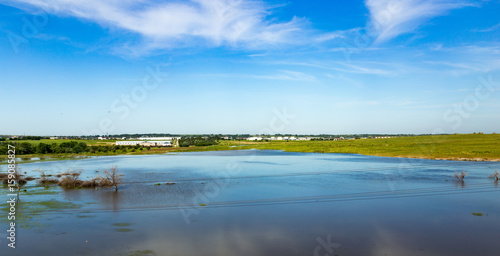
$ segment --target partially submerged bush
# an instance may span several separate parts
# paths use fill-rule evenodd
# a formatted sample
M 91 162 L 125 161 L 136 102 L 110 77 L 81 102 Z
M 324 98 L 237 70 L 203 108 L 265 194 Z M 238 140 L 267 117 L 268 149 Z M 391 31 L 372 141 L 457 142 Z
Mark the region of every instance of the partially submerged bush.
M 103 170 L 105 177 L 101 177 L 99 176 L 90 180 L 84 181 L 80 180 L 81 171 L 68 171 L 64 173 L 56 175 L 56 177 L 62 177 L 60 180 L 56 179 L 47 179 L 45 173 L 41 170 L 41 176 L 38 182 L 41 185 L 48 186 L 46 185 L 56 184 L 62 187 L 73 189 L 80 188 L 86 188 L 109 187 L 113 187 L 118 191 L 118 186 L 121 182 L 123 175 L 119 173 L 115 165 L 109 170 Z
M 58 185 L 61 186 L 68 188 L 76 188 L 81 186 L 83 182 L 80 179 L 79 181 L 80 174 L 81 176 L 81 171 L 71 171 L 67 173 L 66 172 L 63 178 L 58 182 Z
M 113 185 L 112 181 L 111 181 L 107 179 L 103 178 L 103 180 L 102 178 L 99 184 L 102 187 L 112 187 Z
M 27 182 L 27 180 L 26 180 L 18 169 L 15 169 L 13 181 L 14 179 L 16 183 L 17 184 L 21 186 L 26 184 Z M 9 174 L 7 173 L 2 173 L 1 175 L 0 173 L 0 178 L 2 182 L 4 185 L 8 185 L 9 183 Z
M 58 179 L 44 179 L 42 180 L 38 180 L 37 183 L 44 186 L 53 185 L 60 183 Z
M 461 173 L 455 172 L 456 173 L 452 175 L 452 177 L 455 181 L 455 179 L 459 181 L 464 181 L 465 177 L 469 174 L 463 171 Z
M 493 174 L 488 177 L 489 178 L 494 180 L 497 181 L 499 180 L 500 172 L 499 174 L 498 170 L 495 170 L 495 172 Z

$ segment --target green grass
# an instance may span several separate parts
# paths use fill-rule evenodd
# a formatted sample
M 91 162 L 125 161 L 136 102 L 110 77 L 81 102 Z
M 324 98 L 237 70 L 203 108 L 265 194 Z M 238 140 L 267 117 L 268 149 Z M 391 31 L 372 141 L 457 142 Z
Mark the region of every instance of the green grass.
M 15 140 L 10 142 L 14 142 L 20 143 L 24 142 L 28 142 L 34 146 L 36 146 L 41 143 L 50 144 L 54 143 L 59 144 L 63 143 L 64 142 L 70 142 L 72 141 L 83 142 L 90 146 L 107 145 L 115 145 L 115 140 L 87 140 L 67 139 L 59 139 L 55 140 L 47 139 L 43 139 L 39 140 Z
M 379 156 L 436 159 L 459 160 L 493 160 L 500 161 L 500 134 L 458 134 L 456 135 L 443 135 L 398 137 L 387 139 L 365 139 L 338 141 L 282 141 L 260 142 L 234 141 L 222 141 L 217 145 L 201 147 L 171 148 L 151 148 L 151 150 L 133 151 L 129 149 L 126 153 L 120 152 L 92 153 L 72 154 L 44 155 L 25 155 L 21 157 L 53 157 L 49 160 L 62 160 L 77 156 L 121 155 L 126 154 L 140 155 L 145 154 L 161 154 L 171 152 L 219 151 L 224 150 L 240 150 L 249 149 L 272 150 L 281 150 L 293 152 L 336 153 L 348 153 Z M 91 145 L 107 145 L 114 144 L 114 141 L 83 140 L 78 140 Z M 31 143 L 36 144 L 43 142 L 61 143 L 69 140 L 41 140 L 39 141 L 27 141 Z M 4 158 L 7 156 L 0 156 Z
M 463 135 L 445 135 L 423 136 L 401 137 L 386 139 L 367 139 L 336 141 L 311 141 L 281 142 L 257 143 L 240 147 L 237 149 L 248 149 L 253 148 L 262 150 L 266 149 L 273 150 L 281 150 L 294 152 L 335 153 L 350 153 L 368 155 L 394 157 L 424 158 L 431 159 L 466 160 L 500 160 L 500 134 L 465 134 Z

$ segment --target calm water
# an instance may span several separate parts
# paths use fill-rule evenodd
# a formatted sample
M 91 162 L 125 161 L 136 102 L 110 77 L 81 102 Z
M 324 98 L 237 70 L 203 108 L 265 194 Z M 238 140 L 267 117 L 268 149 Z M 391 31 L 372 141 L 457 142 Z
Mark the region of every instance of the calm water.
M 38 177 L 37 169 L 46 170 L 46 174 L 62 173 L 69 169 L 82 171 L 82 179 L 91 179 L 115 164 L 124 175 L 124 182 L 117 194 L 109 189 L 89 190 L 63 190 L 57 187 L 47 189 L 36 187 L 34 181 L 27 184 L 21 196 L 22 204 L 18 210 L 24 220 L 18 221 L 17 249 L 7 248 L 7 239 L 0 239 L 0 255 L 241 255 L 499 255 L 498 233 L 500 226 L 500 186 L 486 177 L 500 167 L 500 163 L 480 162 L 460 162 L 376 157 L 346 154 L 318 154 L 247 150 L 140 156 L 115 156 L 76 160 L 30 163 L 19 165 L 28 176 Z M 450 175 L 463 169 L 469 173 L 464 183 L 453 182 Z M 6 217 L 1 218 L 2 231 L 7 229 Z M 1 165 L 0 172 L 6 172 L 6 165 Z M 484 216 L 474 216 L 472 212 L 481 212 Z M 2 190 L 6 200 L 7 189 Z

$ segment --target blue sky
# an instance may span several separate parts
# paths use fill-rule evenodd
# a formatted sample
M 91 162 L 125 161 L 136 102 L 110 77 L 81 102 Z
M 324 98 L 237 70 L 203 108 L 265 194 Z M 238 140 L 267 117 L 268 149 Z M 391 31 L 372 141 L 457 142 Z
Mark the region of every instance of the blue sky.
M 327 1 L 193 0 L 189 1 L 113 0 L 104 1 L 92 0 L 0 0 L 0 86 L 3 97 L 0 106 L 3 111 L 0 134 L 73 135 L 163 132 L 168 133 L 253 133 L 331 134 L 376 133 L 439 133 L 500 132 L 500 1 L 399 0 Z

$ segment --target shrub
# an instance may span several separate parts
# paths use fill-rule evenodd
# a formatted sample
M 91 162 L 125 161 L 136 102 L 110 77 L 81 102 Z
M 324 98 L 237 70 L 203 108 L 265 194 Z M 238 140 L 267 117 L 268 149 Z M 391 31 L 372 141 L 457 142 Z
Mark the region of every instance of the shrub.
M 458 181 L 464 181 L 465 177 L 469 174 L 463 171 L 460 173 L 454 172 L 456 173 L 452 175 L 452 177 L 455 181 L 456 178 Z
M 101 177 L 97 177 L 89 181 L 83 181 L 81 185 L 82 188 L 95 188 L 100 186 L 100 183 L 102 179 Z
M 59 182 L 59 180 L 57 179 L 43 179 L 45 180 L 40 180 L 39 179 L 38 184 L 45 186 L 58 184 Z
M 104 187 L 112 187 L 113 185 L 113 184 L 110 180 L 106 179 L 101 179 L 99 183 L 99 186 Z
M 499 179 L 499 175 L 500 175 L 498 171 L 499 170 L 495 170 L 495 172 L 493 174 L 488 177 L 488 178 L 493 179 L 496 181 L 500 180 Z
M 18 169 L 15 169 L 14 176 L 15 177 L 14 180 L 15 180 L 17 184 L 21 186 L 27 183 L 27 180 L 26 180 Z M 1 179 L 3 184 L 7 185 L 9 181 L 8 175 L 10 175 L 7 173 L 4 173 L 0 174 L 0 179 Z
M 82 184 L 83 183 L 79 178 L 81 174 L 81 171 L 70 171 L 67 173 L 65 173 L 63 178 L 59 181 L 58 185 L 61 186 L 69 188 L 73 188 L 80 187 Z

